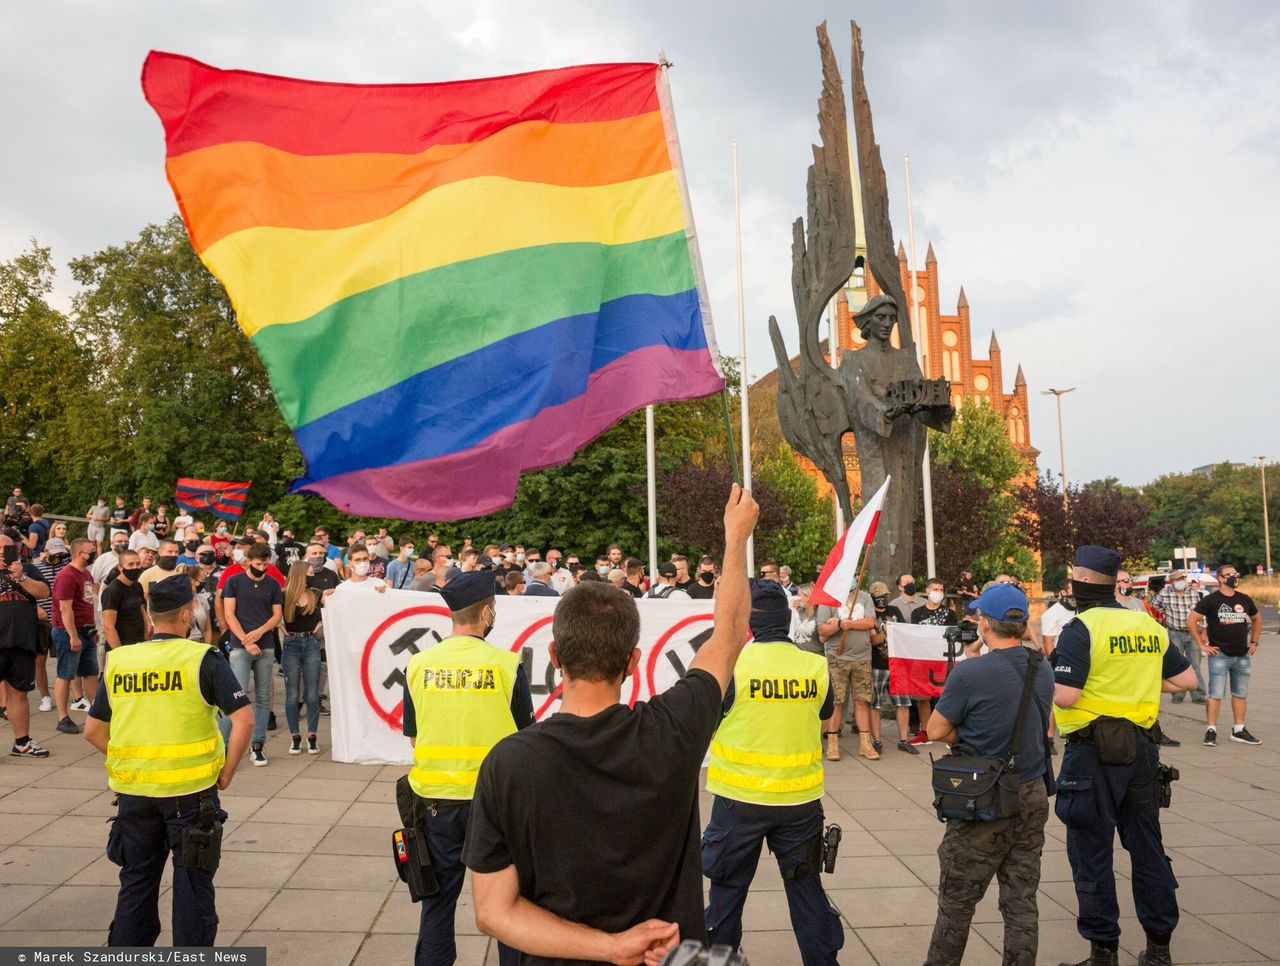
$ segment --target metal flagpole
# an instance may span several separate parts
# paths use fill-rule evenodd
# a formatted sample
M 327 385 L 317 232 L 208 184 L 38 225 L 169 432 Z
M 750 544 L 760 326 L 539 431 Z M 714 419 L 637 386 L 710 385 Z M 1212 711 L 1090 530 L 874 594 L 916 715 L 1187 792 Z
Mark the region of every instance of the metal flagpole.
M 732 139 L 732 145 L 737 274 L 738 330 L 740 345 L 742 485 L 745 489 L 751 489 L 751 442 L 749 422 L 749 403 L 747 355 L 743 279 L 742 243 L 737 139 Z M 754 546 L 754 537 L 749 535 L 747 543 L 747 564 L 748 576 L 755 577 Z
M 919 317 L 917 269 L 917 252 L 915 238 L 909 160 L 909 156 L 903 153 L 911 260 L 911 299 L 912 319 L 915 329 L 917 352 L 923 376 L 929 378 L 926 368 L 927 360 L 924 352 L 925 342 L 925 333 Z M 931 483 L 930 449 L 928 431 L 926 427 L 925 446 L 922 467 L 922 477 L 927 577 L 931 579 L 936 576 L 936 561 Z
M 1269 524 L 1269 513 L 1267 503 L 1266 474 L 1266 456 L 1258 456 L 1260 467 L 1262 495 L 1265 547 L 1266 560 L 1265 565 L 1266 575 L 1269 586 L 1272 578 L 1272 557 Z
M 647 499 L 648 503 L 648 529 L 649 577 L 651 581 L 655 581 L 658 555 L 657 542 L 656 485 L 656 460 L 654 407 L 651 403 L 645 408 L 646 426 Z

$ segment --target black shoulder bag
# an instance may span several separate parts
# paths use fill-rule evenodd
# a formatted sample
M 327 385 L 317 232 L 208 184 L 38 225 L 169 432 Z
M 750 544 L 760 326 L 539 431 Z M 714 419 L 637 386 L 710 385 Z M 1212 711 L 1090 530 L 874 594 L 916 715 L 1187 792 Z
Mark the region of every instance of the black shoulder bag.
M 946 756 L 932 760 L 932 781 L 935 794 L 934 804 L 939 820 L 988 821 L 1016 817 L 1020 812 L 1018 789 L 1021 783 L 1016 772 L 1016 762 L 1041 656 L 1038 652 L 1028 651 L 1028 663 L 1012 738 L 1008 752 L 1002 757 L 979 757 L 972 748 L 957 743 Z

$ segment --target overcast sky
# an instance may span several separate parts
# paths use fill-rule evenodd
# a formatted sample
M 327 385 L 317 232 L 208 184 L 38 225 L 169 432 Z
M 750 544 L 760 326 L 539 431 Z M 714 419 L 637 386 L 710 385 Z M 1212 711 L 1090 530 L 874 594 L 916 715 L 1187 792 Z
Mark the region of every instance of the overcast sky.
M 65 260 L 129 238 L 176 209 L 163 173 L 163 132 L 138 89 L 141 63 L 151 47 L 190 55 L 218 66 L 348 82 L 438 81 L 589 62 L 652 60 L 662 48 L 673 63 L 673 96 L 721 349 L 737 354 L 730 140 L 739 140 L 743 209 L 748 369 L 759 376 L 774 366 L 765 320 L 776 313 L 794 351 L 796 340 L 790 293 L 790 221 L 802 212 L 820 75 L 813 26 L 828 17 L 841 70 L 848 81 L 848 16 L 862 16 L 868 84 L 889 181 L 894 230 L 907 237 L 901 155 L 910 152 L 919 254 L 931 240 L 939 259 L 944 313 L 965 285 L 980 357 L 994 327 L 1004 350 L 1006 379 L 1021 361 L 1031 390 L 1032 443 L 1042 450 L 1041 467 L 1058 471 L 1058 439 L 1050 386 L 1079 388 L 1065 400 L 1068 475 L 1074 482 L 1112 475 L 1132 484 L 1209 462 L 1280 455 L 1277 223 L 1280 219 L 1280 6 L 1270 0 L 1215 2 L 940 3 L 594 2 L 339 3 L 314 0 L 74 3 L 46 1 L 6 6 L 0 95 L 7 149 L 0 154 L 0 259 L 12 258 L 34 236 Z

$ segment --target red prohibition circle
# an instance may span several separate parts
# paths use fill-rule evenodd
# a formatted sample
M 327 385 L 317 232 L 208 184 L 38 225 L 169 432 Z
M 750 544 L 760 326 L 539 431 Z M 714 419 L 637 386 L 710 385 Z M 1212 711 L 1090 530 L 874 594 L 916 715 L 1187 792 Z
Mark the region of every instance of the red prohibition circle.
M 646 676 L 650 694 L 655 694 L 655 674 L 657 661 L 664 646 L 679 630 L 694 623 L 714 620 L 713 614 L 708 613 L 688 617 L 681 620 L 668 629 L 656 642 L 650 654 L 646 667 Z
M 393 729 L 399 730 L 403 727 L 402 703 L 398 703 L 392 710 L 387 711 L 378 703 L 372 690 L 368 675 L 372 651 L 383 633 L 391 626 L 408 617 L 428 613 L 450 618 L 450 613 L 447 608 L 437 605 L 422 605 L 402 610 L 388 617 L 371 633 L 365 645 L 361 659 L 360 670 L 361 685 L 368 703 L 378 716 Z
M 512 652 L 518 654 L 525 643 L 535 632 L 553 622 L 553 615 L 536 620 L 517 636 L 510 648 Z M 551 705 L 562 696 L 563 683 L 556 685 L 542 705 L 535 710 L 535 719 L 540 720 L 542 716 Z M 632 673 L 632 686 L 631 693 L 628 703 L 629 707 L 633 707 L 638 697 L 640 687 L 639 666 Z

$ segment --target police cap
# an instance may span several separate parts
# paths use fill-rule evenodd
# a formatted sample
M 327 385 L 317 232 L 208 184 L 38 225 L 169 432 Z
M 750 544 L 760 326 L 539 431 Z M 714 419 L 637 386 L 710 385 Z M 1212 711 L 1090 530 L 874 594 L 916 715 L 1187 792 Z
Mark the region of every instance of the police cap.
M 177 610 L 192 602 L 194 593 L 190 578 L 183 573 L 155 581 L 151 584 L 148 593 L 150 608 L 153 613 L 162 614 Z
M 997 583 L 986 589 L 975 602 L 971 604 L 969 609 L 977 611 L 990 620 L 1027 621 L 1029 615 L 1027 598 L 1023 592 L 1011 584 L 1001 584 Z
M 1107 577 L 1113 582 L 1120 568 L 1122 559 L 1120 554 L 1116 550 L 1094 545 L 1087 545 L 1077 548 L 1074 561 L 1076 567 L 1094 572 L 1101 579 L 1091 582 L 1106 582 Z
M 450 611 L 455 613 L 494 596 L 495 588 L 493 574 L 488 571 L 472 571 L 459 574 L 448 581 L 439 591 Z
M 777 580 L 758 578 L 751 581 L 752 610 L 764 612 L 787 612 L 790 608 L 790 597 Z

